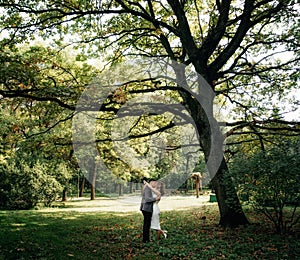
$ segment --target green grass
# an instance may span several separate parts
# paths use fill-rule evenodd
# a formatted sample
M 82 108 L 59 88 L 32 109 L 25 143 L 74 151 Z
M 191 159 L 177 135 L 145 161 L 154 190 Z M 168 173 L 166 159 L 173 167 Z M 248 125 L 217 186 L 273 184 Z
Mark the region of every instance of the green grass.
M 268 259 L 300 259 L 300 249 L 299 234 L 293 234 L 281 236 L 273 233 L 272 226 L 261 217 L 250 212 L 246 213 L 253 224 L 248 226 L 235 229 L 224 229 L 217 226 L 218 220 L 218 212 L 216 206 L 204 206 L 196 211 L 194 210 L 165 212 L 161 212 L 161 224 L 163 228 L 168 230 L 169 237 L 165 240 L 156 241 L 153 233 L 151 242 L 145 245 L 141 243 L 142 217 L 141 212 L 131 213 L 97 212 L 82 212 L 60 209 L 20 211 L 0 211 L 0 259 L 152 259 Z M 206 215 L 205 221 L 201 218 Z

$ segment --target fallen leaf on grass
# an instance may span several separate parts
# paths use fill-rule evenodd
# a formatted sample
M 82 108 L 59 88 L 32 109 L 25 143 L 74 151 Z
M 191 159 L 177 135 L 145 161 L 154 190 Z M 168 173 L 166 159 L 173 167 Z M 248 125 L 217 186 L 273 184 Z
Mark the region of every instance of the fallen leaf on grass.
M 278 249 L 273 247 L 269 247 L 266 249 L 273 252 L 277 252 L 278 250 Z

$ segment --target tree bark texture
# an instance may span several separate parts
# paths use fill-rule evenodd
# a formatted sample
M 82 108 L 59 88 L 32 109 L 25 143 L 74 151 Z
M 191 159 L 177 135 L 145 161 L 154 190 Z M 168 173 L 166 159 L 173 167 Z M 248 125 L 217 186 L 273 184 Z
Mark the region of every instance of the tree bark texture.
M 244 225 L 249 223 L 244 213 L 236 192 L 234 185 L 231 179 L 228 175 L 228 168 L 223 155 L 223 137 L 218 123 L 213 116 L 213 97 L 210 93 L 205 93 L 205 87 L 203 90 L 199 85 L 200 93 L 200 97 L 198 100 L 185 92 L 182 96 L 195 122 L 199 137 L 200 145 L 203 151 L 210 176 L 212 180 L 213 189 L 215 190 L 220 213 L 220 220 L 219 224 L 224 227 L 235 227 L 239 225 Z

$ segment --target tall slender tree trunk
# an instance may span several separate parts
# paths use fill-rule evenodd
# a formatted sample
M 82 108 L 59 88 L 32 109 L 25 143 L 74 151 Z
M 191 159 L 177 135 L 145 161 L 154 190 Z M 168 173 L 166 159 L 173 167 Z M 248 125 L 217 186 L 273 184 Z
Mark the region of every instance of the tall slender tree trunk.
M 96 164 L 97 163 L 93 162 L 93 168 L 90 174 L 93 176 L 90 176 L 90 183 L 91 187 L 90 192 L 90 196 L 91 200 L 94 200 L 95 198 L 95 187 L 96 181 L 97 169 Z
M 64 188 L 63 191 L 62 195 L 63 193 L 62 197 L 62 201 L 67 201 L 67 188 Z
M 79 196 L 79 197 L 83 197 L 84 190 L 85 184 L 85 178 L 83 175 L 82 180 L 80 185 Z
M 95 183 L 93 180 L 91 183 L 90 195 L 90 199 L 93 200 L 95 199 Z
M 130 194 L 134 192 L 133 188 L 134 189 L 132 180 L 129 184 L 130 185 L 129 188 L 129 192 Z
M 124 185 L 120 184 L 117 186 L 119 187 L 119 191 L 118 192 L 119 196 L 122 196 L 123 194 L 123 186 Z

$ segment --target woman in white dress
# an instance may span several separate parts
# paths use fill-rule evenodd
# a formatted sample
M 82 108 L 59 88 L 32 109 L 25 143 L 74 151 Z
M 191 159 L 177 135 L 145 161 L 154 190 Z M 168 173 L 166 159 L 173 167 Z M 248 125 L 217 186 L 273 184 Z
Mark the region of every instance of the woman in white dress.
M 157 232 L 157 239 L 160 239 L 161 236 L 167 237 L 167 231 L 165 230 L 161 230 L 160 223 L 160 209 L 158 205 L 159 200 L 153 203 L 153 211 L 151 221 L 151 227 L 149 228 L 156 230 Z M 162 196 L 164 194 L 163 183 L 158 181 L 153 181 L 149 186 L 152 191 L 154 199 L 155 198 L 158 196 Z

